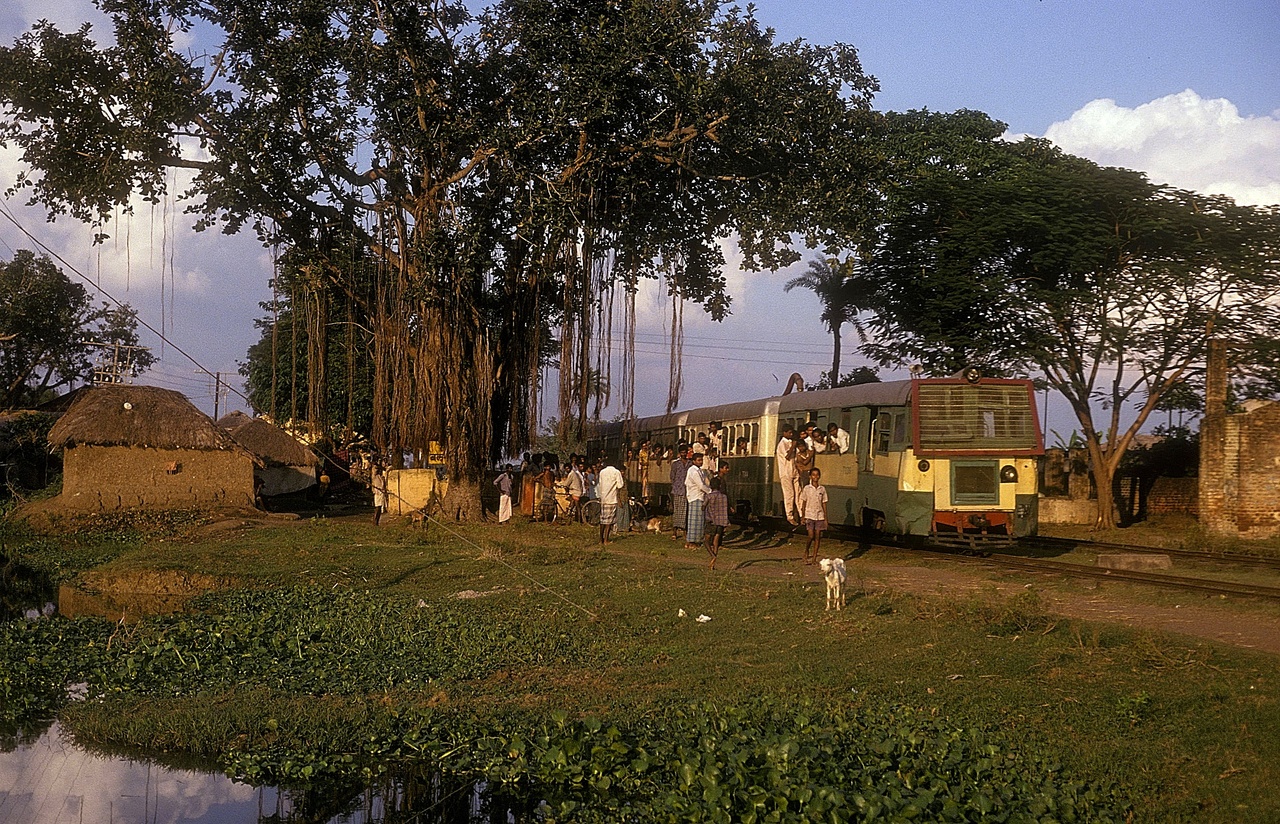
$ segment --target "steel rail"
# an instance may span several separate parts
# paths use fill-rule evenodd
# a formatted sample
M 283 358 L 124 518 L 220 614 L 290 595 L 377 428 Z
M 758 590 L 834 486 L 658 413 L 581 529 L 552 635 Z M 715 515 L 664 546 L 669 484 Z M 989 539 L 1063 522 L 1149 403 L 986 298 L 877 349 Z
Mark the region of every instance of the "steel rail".
M 1092 567 L 1066 562 L 994 554 L 981 557 L 953 556 L 968 561 L 997 565 L 1003 568 L 1032 572 L 1066 575 L 1075 577 L 1136 583 L 1195 592 L 1253 597 L 1271 600 L 1280 600 L 1280 587 L 1207 579 L 1140 571 Z
M 964 554 L 951 548 L 914 545 L 887 541 L 883 537 L 860 537 L 837 530 L 829 536 L 840 543 L 857 543 L 869 547 L 928 553 L 959 561 L 1035 573 L 1065 575 L 1082 578 L 1142 584 L 1186 591 L 1249 597 L 1280 601 L 1280 587 L 1130 570 L 1121 570 L 1089 566 L 1068 562 L 1022 557 L 996 553 Z M 773 532 L 792 532 L 794 529 L 782 529 L 764 523 L 762 519 L 757 528 Z M 1094 547 L 1119 548 L 1123 545 L 1088 543 Z M 1203 554 L 1191 552 L 1192 557 L 1202 558 Z M 1157 549 L 1145 547 L 1148 552 L 1162 552 Z M 1256 556 L 1241 556 L 1253 560 Z
M 1272 569 L 1280 569 L 1280 558 L 1268 557 L 1241 553 L 1219 552 L 1210 552 L 1181 549 L 1171 549 L 1138 545 L 1129 545 L 1040 536 L 1021 540 L 1021 545 L 1033 548 L 1056 548 L 1063 547 L 1088 551 L 1117 551 L 1147 554 L 1161 554 L 1173 557 L 1203 562 L 1226 563 Z

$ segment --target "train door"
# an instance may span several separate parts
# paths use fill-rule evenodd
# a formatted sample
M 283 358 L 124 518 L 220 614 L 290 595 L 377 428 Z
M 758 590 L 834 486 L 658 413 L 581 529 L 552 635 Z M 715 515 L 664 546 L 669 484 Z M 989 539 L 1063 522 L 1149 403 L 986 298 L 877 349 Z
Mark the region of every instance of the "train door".
M 852 483 L 847 492 L 842 492 L 837 500 L 831 502 L 828 512 L 830 517 L 835 518 L 836 522 L 850 526 L 862 526 L 865 520 L 864 513 L 867 505 L 865 489 L 866 481 L 873 466 L 875 434 L 874 429 L 875 416 L 872 409 L 865 407 L 842 408 L 839 422 L 844 430 L 849 433 L 850 451 L 843 458 L 852 465 L 853 475 Z

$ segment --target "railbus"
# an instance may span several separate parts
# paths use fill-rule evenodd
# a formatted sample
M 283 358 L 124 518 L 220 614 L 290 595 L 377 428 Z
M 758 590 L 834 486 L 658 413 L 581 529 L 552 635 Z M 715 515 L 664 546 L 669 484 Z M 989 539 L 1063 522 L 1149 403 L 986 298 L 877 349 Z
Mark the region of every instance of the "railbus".
M 814 456 L 829 496 L 828 517 L 833 526 L 859 528 L 962 545 L 1003 542 L 1036 534 L 1038 517 L 1037 460 L 1044 451 L 1031 381 L 985 378 L 970 368 L 956 377 L 903 380 L 795 393 L 601 425 L 588 445 L 592 455 L 603 453 L 620 461 L 631 493 L 659 511 L 670 498 L 670 474 L 676 444 L 718 425 L 724 449 L 719 460 L 729 466 L 725 488 L 740 517 L 782 518 L 784 514 L 775 450 L 783 429 L 813 423 L 825 432 L 833 422 L 848 436 L 848 451 L 831 448 Z

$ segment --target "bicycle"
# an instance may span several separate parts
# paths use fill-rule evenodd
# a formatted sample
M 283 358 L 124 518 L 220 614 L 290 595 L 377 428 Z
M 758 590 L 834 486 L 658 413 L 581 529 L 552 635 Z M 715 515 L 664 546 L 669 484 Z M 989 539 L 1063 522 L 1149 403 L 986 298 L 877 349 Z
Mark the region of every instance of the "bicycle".
M 549 524 L 558 521 L 571 523 L 582 520 L 582 501 L 578 503 L 577 512 L 568 494 L 567 489 L 558 485 L 556 489 L 554 508 L 548 504 L 542 504 L 545 509 L 545 519 Z
M 602 506 L 599 500 L 593 499 L 583 503 L 581 507 L 581 519 L 583 523 L 593 526 L 599 525 Z M 637 524 L 648 523 L 648 510 L 640 499 L 632 497 L 628 499 L 630 514 L 630 528 L 634 530 Z M 639 528 L 643 530 L 643 525 Z

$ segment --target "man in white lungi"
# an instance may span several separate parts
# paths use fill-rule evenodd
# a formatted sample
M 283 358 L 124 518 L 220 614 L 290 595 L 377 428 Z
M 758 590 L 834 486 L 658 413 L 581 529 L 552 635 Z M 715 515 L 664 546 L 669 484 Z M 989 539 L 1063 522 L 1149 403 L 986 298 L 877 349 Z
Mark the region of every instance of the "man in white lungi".
M 777 469 L 780 481 L 785 516 L 790 524 L 795 525 L 800 523 L 795 501 L 800 493 L 800 482 L 795 473 L 794 460 L 796 453 L 795 432 L 793 426 L 783 426 L 782 435 L 777 446 L 775 456 Z
M 500 494 L 498 514 L 498 520 L 499 524 L 507 523 L 512 517 L 512 503 L 511 494 L 513 481 L 508 467 L 504 467 L 502 471 L 495 480 L 494 484 L 498 489 Z

